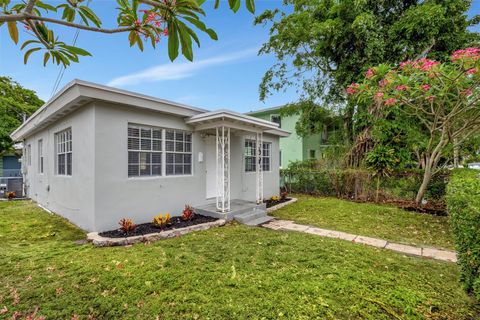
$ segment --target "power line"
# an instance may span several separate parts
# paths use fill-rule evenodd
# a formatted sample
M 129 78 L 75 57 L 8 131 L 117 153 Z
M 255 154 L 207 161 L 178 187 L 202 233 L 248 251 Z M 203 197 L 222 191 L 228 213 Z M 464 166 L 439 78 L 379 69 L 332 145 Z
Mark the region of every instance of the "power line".
M 51 99 L 56 92 L 57 91 L 63 77 L 64 73 L 66 69 L 65 66 L 61 65 L 60 68 L 59 73 L 56 79 L 53 87 L 51 93 L 50 97 Z M 75 46 L 78 38 L 79 37 L 80 29 L 77 29 L 73 40 L 72 46 Z M 88 8 L 92 0 L 88 0 L 88 1 L 86 5 Z M 81 22 L 82 21 L 78 22 L 81 23 Z

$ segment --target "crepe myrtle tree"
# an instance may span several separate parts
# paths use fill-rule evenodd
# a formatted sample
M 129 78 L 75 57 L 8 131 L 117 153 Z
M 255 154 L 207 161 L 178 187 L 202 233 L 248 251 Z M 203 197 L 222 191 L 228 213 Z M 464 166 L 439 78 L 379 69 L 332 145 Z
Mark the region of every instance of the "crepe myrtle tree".
M 124 33 L 128 35 L 128 40 L 131 47 L 135 45 L 143 52 L 145 41 L 155 48 L 162 37 L 168 37 L 168 54 L 171 61 L 175 60 L 180 52 L 189 60 L 193 60 L 192 42 L 195 42 L 199 48 L 201 42 L 192 27 L 206 33 L 212 40 L 217 40 L 217 35 L 214 30 L 207 28 L 200 18 L 206 15 L 201 6 L 206 0 L 117 0 L 117 25 L 110 27 L 104 27 L 101 20 L 92 9 L 88 7 L 85 0 L 65 0 L 60 2 L 52 0 L 24 0 L 20 3 L 14 3 L 10 0 L 0 0 L 0 27 L 7 27 L 10 36 L 14 43 L 18 44 L 20 40 L 19 29 L 24 29 L 30 38 L 25 40 L 19 49 L 24 50 L 24 63 L 26 64 L 31 54 L 37 51 L 43 51 L 43 64 L 46 65 L 49 61 L 65 67 L 69 66 L 71 62 L 78 62 L 80 56 L 87 56 L 91 55 L 88 51 L 77 47 L 68 45 L 56 36 L 54 28 L 61 26 L 74 29 L 78 29 L 107 34 Z M 229 5 L 232 11 L 236 12 L 240 7 L 242 0 L 228 0 Z M 255 9 L 254 0 L 245 0 L 246 8 L 253 13 Z M 220 0 L 215 0 L 214 8 L 218 8 Z
M 423 180 L 416 197 L 416 202 L 420 203 L 423 199 L 431 178 L 439 168 L 438 164 L 444 152 L 450 147 L 456 148 L 473 135 L 480 132 L 480 48 L 469 48 L 456 51 L 451 55 L 450 61 L 443 63 L 425 58 L 413 61 L 402 62 L 397 68 L 383 65 L 369 69 L 361 83 L 353 83 L 347 87 L 346 92 L 355 103 L 368 105 L 370 113 L 375 117 L 385 117 L 388 113 L 393 112 L 410 119 L 414 119 L 419 125 L 418 130 L 426 132 L 427 140 L 423 148 L 425 162 Z

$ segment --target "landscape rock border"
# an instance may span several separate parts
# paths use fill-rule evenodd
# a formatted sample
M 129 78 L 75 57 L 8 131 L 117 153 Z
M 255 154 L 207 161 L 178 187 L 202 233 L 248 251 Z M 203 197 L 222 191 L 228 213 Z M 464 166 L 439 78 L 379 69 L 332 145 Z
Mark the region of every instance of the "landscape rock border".
M 266 209 L 266 212 L 269 213 L 279 209 L 287 205 L 297 202 L 298 199 L 293 197 L 288 200 L 288 201 L 278 204 Z
M 127 237 L 117 238 L 109 238 L 100 236 L 98 232 L 92 232 L 87 234 L 87 241 L 94 243 L 92 244 L 99 247 L 118 246 L 124 246 L 142 242 L 150 242 L 169 238 L 178 237 L 191 232 L 205 230 L 215 227 L 222 226 L 226 224 L 226 220 L 222 219 L 214 221 L 182 228 L 163 231 L 157 233 L 153 233 L 144 235 Z

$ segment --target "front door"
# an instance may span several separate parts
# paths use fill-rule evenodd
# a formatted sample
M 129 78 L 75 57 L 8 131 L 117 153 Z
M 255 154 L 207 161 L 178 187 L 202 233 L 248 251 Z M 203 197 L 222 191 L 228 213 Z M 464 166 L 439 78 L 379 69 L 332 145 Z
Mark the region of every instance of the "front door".
M 206 170 L 206 198 L 214 198 L 217 196 L 216 173 L 216 145 L 215 136 L 207 136 L 206 139 L 205 157 L 206 165 L 205 164 Z

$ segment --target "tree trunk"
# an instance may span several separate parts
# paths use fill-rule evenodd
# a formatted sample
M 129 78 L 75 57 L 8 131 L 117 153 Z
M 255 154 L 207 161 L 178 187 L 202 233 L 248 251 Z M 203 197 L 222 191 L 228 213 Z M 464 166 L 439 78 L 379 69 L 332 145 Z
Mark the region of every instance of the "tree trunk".
M 454 156 L 454 167 L 457 168 L 459 167 L 459 148 L 456 137 L 455 139 L 454 137 L 453 143 L 454 147 L 453 146 Z
M 428 185 L 432 177 L 432 169 L 430 164 L 429 160 L 426 164 L 422 183 L 417 193 L 415 202 L 420 205 L 422 201 L 425 194 L 427 190 Z

